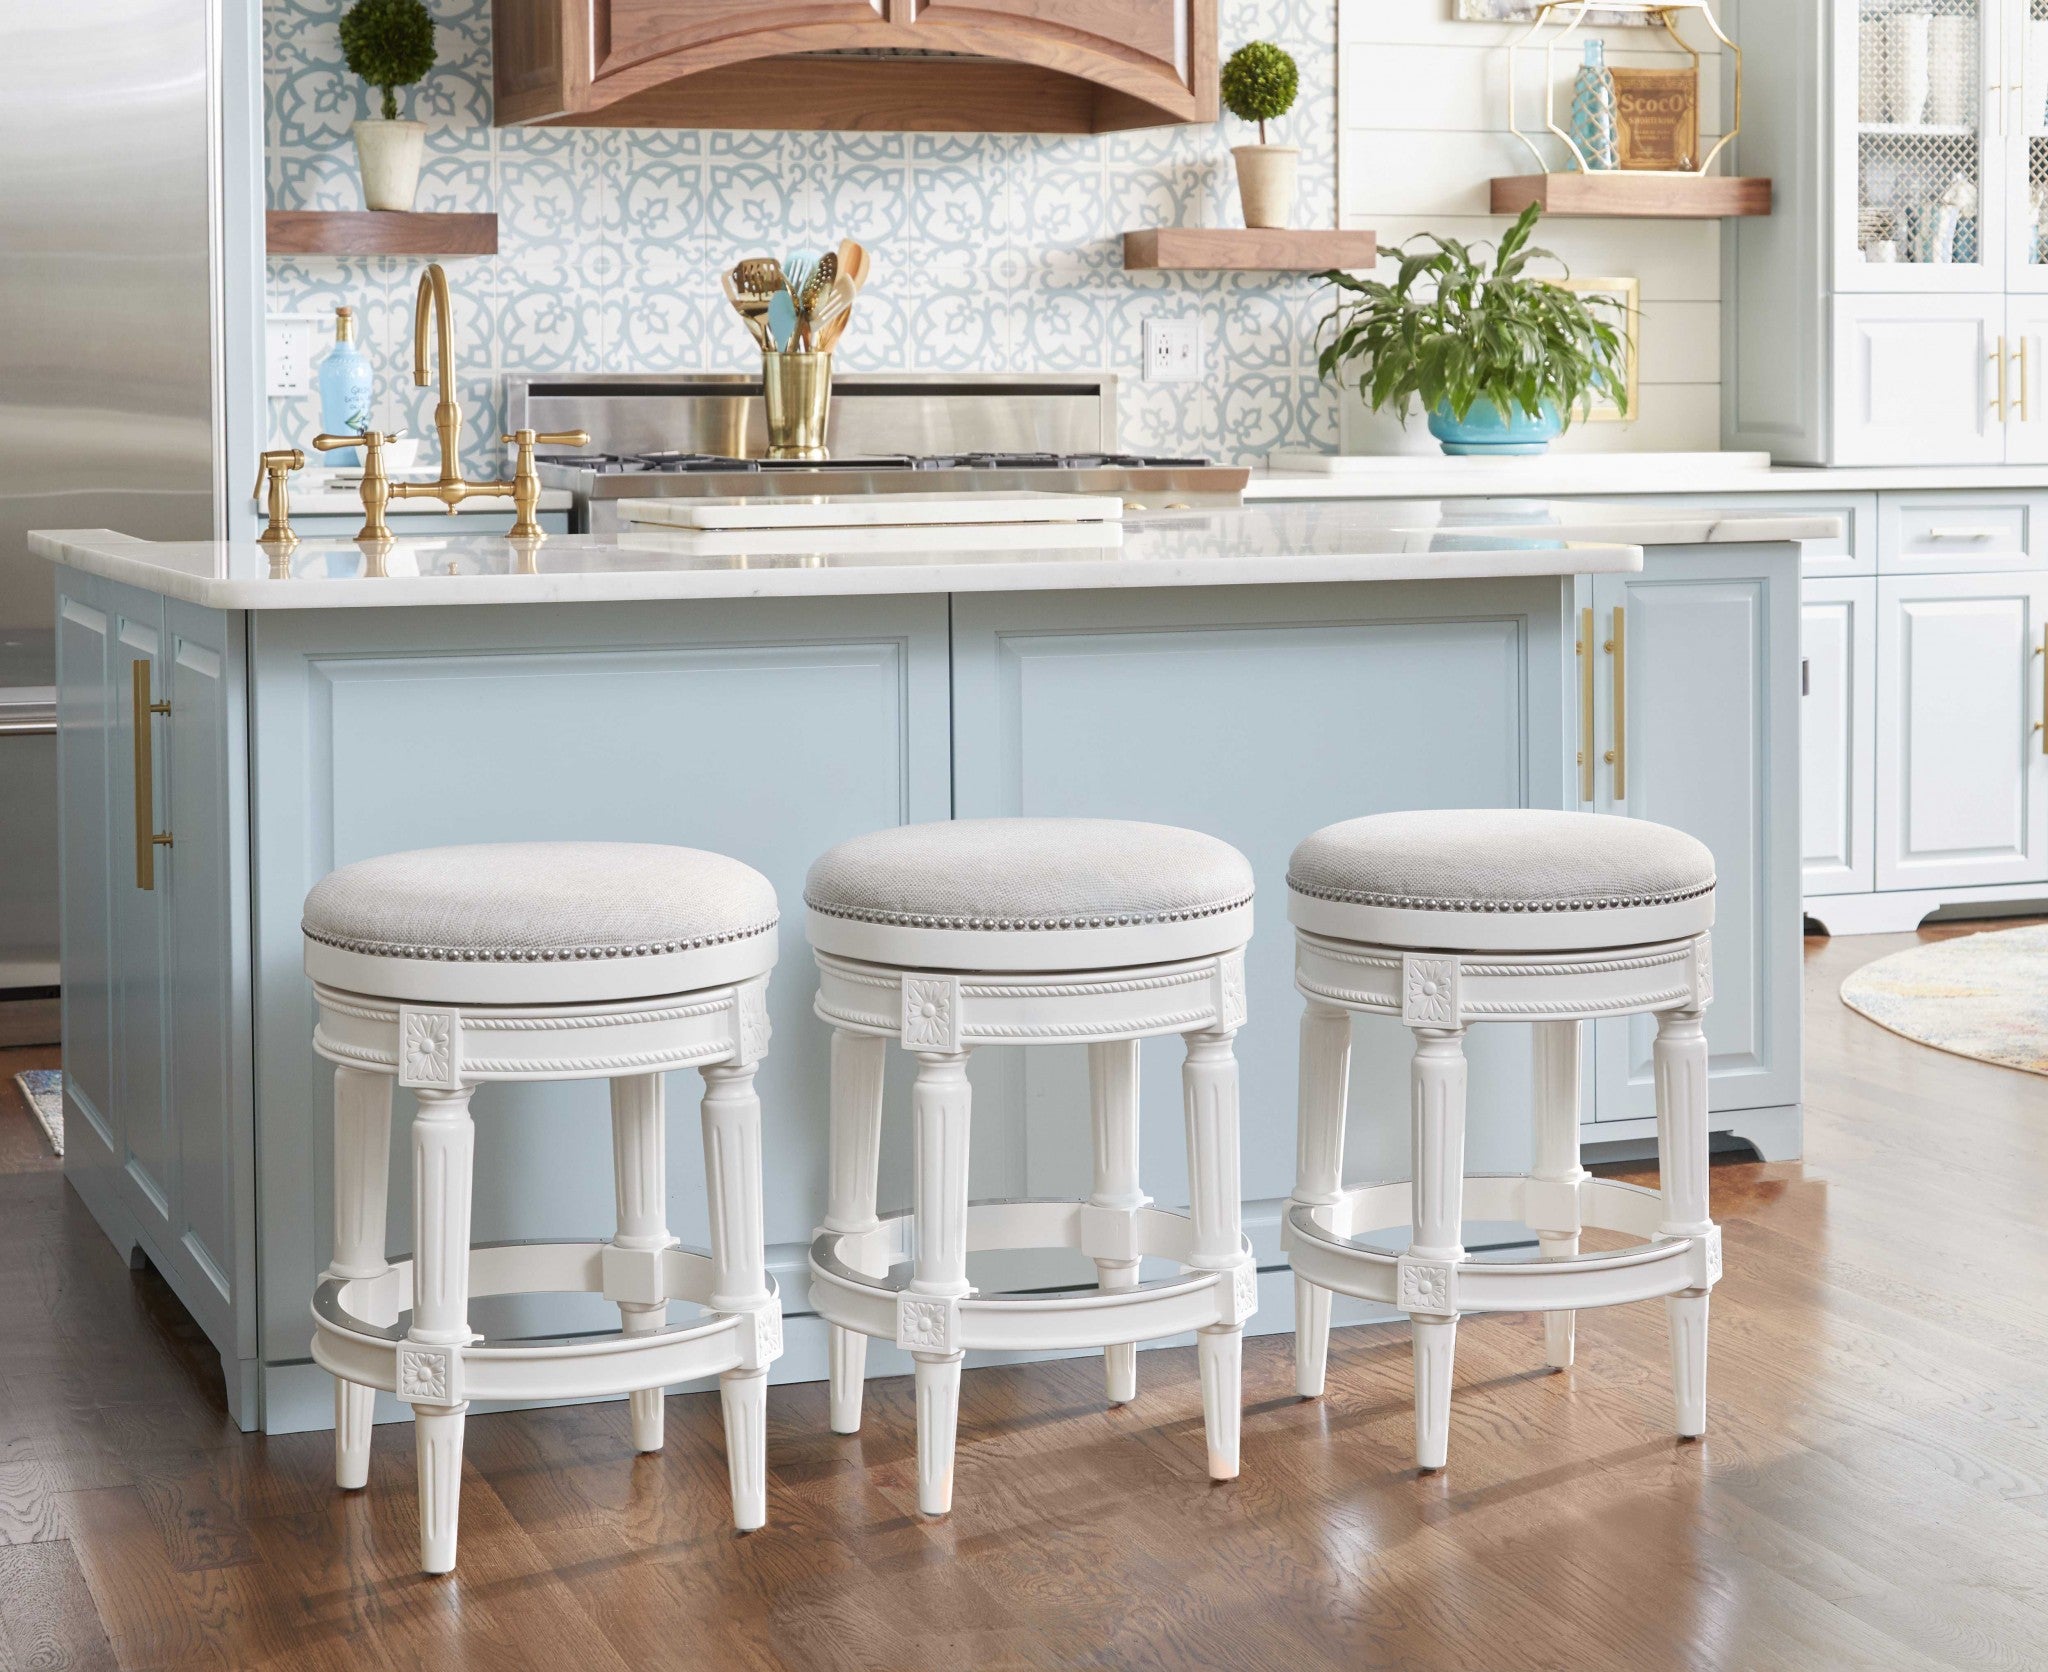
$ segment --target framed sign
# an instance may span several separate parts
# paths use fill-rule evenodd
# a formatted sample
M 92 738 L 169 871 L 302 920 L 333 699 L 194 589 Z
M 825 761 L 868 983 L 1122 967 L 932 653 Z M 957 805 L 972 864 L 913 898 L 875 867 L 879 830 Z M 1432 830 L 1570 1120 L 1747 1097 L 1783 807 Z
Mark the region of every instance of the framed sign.
M 1698 73 L 1696 69 L 1637 69 L 1617 67 L 1611 71 L 1616 95 L 1616 123 L 1619 166 L 1625 170 L 1693 171 L 1698 165 L 1699 137 Z
M 1587 422 L 1633 422 L 1639 415 L 1638 347 L 1640 319 L 1640 280 L 1630 277 L 1559 279 L 1551 282 L 1582 296 L 1595 316 L 1615 329 L 1624 342 L 1627 404 L 1626 414 L 1611 400 L 1594 400 L 1584 415 Z

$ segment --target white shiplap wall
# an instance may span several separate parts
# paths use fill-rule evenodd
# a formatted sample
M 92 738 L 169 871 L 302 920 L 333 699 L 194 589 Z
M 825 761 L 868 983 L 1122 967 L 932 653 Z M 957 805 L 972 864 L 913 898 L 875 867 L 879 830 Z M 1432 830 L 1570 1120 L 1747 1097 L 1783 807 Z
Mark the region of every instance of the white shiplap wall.
M 1468 240 L 1494 238 L 1508 223 L 1487 213 L 1491 177 L 1537 172 L 1536 161 L 1507 126 L 1508 46 L 1525 28 L 1452 21 L 1452 0 L 1339 0 L 1340 226 L 1375 229 L 1389 246 L 1425 229 Z M 1632 423 L 1578 423 L 1558 444 L 1559 451 L 1708 450 L 1719 448 L 1720 225 L 1715 221 L 1552 220 L 1540 227 L 1539 242 L 1558 252 L 1577 277 L 1637 277 L 1642 299 L 1639 415 Z M 1419 416 L 1406 431 L 1347 392 L 1341 407 L 1346 451 L 1434 451 Z M 1611 65 L 1674 67 L 1686 62 L 1657 31 L 1617 28 L 1600 31 Z M 1542 127 L 1541 53 L 1525 53 L 1519 104 L 1525 129 Z M 1708 56 L 1702 66 L 1703 125 L 1710 139 L 1719 130 L 1720 62 Z M 1581 30 L 1559 56 L 1559 112 L 1567 113 Z

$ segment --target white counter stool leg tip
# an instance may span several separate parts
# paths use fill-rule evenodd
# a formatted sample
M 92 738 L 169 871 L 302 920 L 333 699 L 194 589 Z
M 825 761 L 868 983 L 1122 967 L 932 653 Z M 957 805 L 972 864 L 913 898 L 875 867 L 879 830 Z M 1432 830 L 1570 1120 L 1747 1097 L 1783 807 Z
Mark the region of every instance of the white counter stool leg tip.
M 1297 1183 L 1282 1226 L 1297 1286 L 1297 1391 L 1310 1397 L 1324 1390 L 1330 1296 L 1336 1292 L 1397 1307 L 1412 1319 L 1417 1467 L 1428 1472 L 1447 1466 L 1456 1333 L 1460 1317 L 1495 1311 L 1542 1311 L 1545 1362 L 1560 1370 L 1573 1364 L 1577 1310 L 1663 1296 L 1668 1310 L 1677 1433 L 1704 1433 L 1708 1293 L 1721 1271 L 1720 1235 L 1708 1212 L 1708 1053 L 1700 1016 L 1711 995 L 1712 854 L 1689 836 L 1646 821 L 1530 810 L 1379 815 L 1323 829 L 1297 847 L 1289 875 L 1298 987 L 1305 997 Z M 1591 1177 L 1580 1164 L 1581 1028 L 1588 1019 L 1648 1012 L 1658 1017 L 1654 1060 L 1660 1155 L 1658 1192 Z M 1341 1181 L 1350 1015 L 1395 1016 L 1413 1032 L 1411 1180 L 1345 1188 Z M 1496 1020 L 1534 1023 L 1534 1163 L 1528 1176 L 1467 1176 L 1464 1165 L 1467 1025 Z M 1471 1260 L 1461 1242 L 1465 1218 L 1525 1223 L 1539 1246 L 1536 1260 Z M 1634 1247 L 1582 1253 L 1585 1228 L 1626 1233 Z M 1365 1240 L 1406 1222 L 1412 1241 L 1398 1257 Z
M 1241 1229 L 1237 1069 L 1231 1040 L 1244 1018 L 1243 948 L 1250 931 L 1250 868 L 1233 848 L 1192 831 L 1098 820 L 969 820 L 879 832 L 834 849 L 813 866 L 805 891 L 820 978 L 817 1013 L 835 1028 L 830 1123 L 831 1203 L 811 1246 L 812 1305 L 831 1327 L 833 1429 L 858 1428 L 865 1338 L 892 1339 L 914 1359 L 919 1510 L 933 1516 L 950 1511 L 956 1475 L 962 1362 L 970 1349 L 1101 1348 L 1109 1403 L 1136 1398 L 1136 1344 L 1195 1331 L 1210 1475 L 1227 1480 L 1239 1473 L 1242 1324 L 1256 1306 L 1256 1268 Z M 971 1115 L 967 1057 L 978 1043 L 1084 1045 L 1088 1048 L 1093 1184 L 1084 1202 L 968 1200 Z M 1182 1033 L 1191 1204 L 1185 1216 L 1155 1208 L 1139 1186 L 1138 1042 Z M 915 1167 L 912 1210 L 878 1218 L 874 1209 L 884 1043 L 893 1037 L 917 1062 L 911 1097 Z M 968 1280 L 968 1250 L 1074 1247 L 1096 1265 L 1098 1288 L 1073 1296 L 979 1294 Z M 1175 1262 L 1179 1276 L 1144 1282 L 1145 1259 Z
M 306 964 L 320 1012 L 314 1045 L 335 1067 L 335 1254 L 313 1297 L 314 1360 L 337 1377 L 337 1483 L 351 1488 L 367 1481 L 371 1403 L 381 1388 L 414 1407 L 422 1569 L 438 1575 L 456 1566 L 464 1428 L 471 1401 L 624 1396 L 634 1451 L 662 1447 L 664 1387 L 719 1375 L 736 1526 L 748 1530 L 766 1522 L 766 1369 L 782 1349 L 780 1302 L 765 1267 L 757 1064 L 769 1044 L 765 986 L 775 958 L 776 901 L 766 880 L 736 861 L 695 850 L 637 845 L 554 843 L 425 850 L 361 862 L 324 878 L 305 903 Z M 607 1243 L 474 1243 L 471 1236 L 474 1092 L 497 1081 L 609 1079 L 618 1230 Z M 694 1066 L 706 1080 L 703 1116 L 711 1252 L 683 1251 L 667 1228 L 664 1075 Z M 484 1341 L 468 1325 L 471 1295 L 600 1292 L 620 1313 L 619 1334 L 530 1345 Z M 413 1257 L 391 1262 L 384 1253 L 392 1085 L 413 1090 Z M 710 1314 L 671 1324 L 676 1300 Z

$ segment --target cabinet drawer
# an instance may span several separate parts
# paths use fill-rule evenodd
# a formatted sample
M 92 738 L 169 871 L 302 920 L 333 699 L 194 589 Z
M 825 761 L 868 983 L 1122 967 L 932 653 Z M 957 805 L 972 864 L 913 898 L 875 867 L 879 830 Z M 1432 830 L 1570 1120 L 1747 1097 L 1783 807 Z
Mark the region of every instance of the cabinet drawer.
M 2041 559 L 2031 556 L 2041 544 L 2042 499 L 2031 495 L 1984 496 L 1960 493 L 1928 496 L 1880 495 L 1879 568 L 1886 573 L 1954 573 L 2036 567 Z

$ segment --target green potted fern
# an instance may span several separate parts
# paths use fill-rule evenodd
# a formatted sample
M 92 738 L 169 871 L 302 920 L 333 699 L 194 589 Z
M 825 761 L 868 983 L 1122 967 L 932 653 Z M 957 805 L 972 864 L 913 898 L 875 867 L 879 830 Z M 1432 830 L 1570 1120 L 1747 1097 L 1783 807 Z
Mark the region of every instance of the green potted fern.
M 1324 379 L 1355 379 L 1361 398 L 1374 410 L 1392 407 L 1405 427 L 1412 404 L 1425 411 L 1431 433 L 1449 455 L 1539 454 L 1596 398 L 1627 411 L 1626 342 L 1580 295 L 1525 271 L 1532 260 L 1557 258 L 1529 242 L 1540 212 L 1532 204 L 1485 258 L 1488 247 L 1425 233 L 1390 252 L 1400 263 L 1393 283 L 1332 271 L 1321 276 L 1342 293 L 1318 333 L 1330 336 L 1317 362 Z
M 433 69 L 436 59 L 434 22 L 422 0 L 356 0 L 340 21 L 340 40 L 349 70 L 382 92 L 380 118 L 355 122 L 353 130 L 366 206 L 373 210 L 410 210 L 414 205 L 423 154 L 425 123 L 399 119 L 397 89 L 415 85 Z
M 1297 64 L 1283 48 L 1272 42 L 1252 41 L 1238 48 L 1224 65 L 1220 77 L 1221 102 L 1238 119 L 1258 124 L 1259 143 L 1233 147 L 1243 215 L 1247 227 L 1284 228 L 1290 224 L 1295 196 L 1299 152 L 1297 147 L 1267 143 L 1266 124 L 1284 115 L 1296 101 L 1299 82 Z

